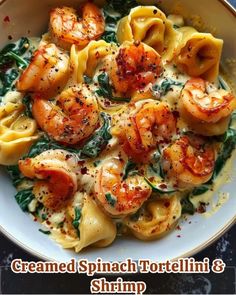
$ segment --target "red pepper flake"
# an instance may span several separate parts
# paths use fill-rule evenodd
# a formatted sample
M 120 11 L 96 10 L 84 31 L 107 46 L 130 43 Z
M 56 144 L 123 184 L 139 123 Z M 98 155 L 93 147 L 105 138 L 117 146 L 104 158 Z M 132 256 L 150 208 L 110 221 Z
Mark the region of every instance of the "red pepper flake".
M 162 189 L 166 189 L 167 187 L 168 186 L 164 183 L 162 183 L 158 186 Z
M 177 235 L 177 238 L 180 238 L 181 236 L 182 235 Z
M 197 212 L 201 214 L 206 212 L 206 204 L 202 202 L 200 202 L 198 209 L 197 207 Z
M 178 119 L 180 116 L 179 112 L 175 110 L 175 111 L 172 112 L 175 118 Z
M 5 16 L 3 20 L 5 22 L 10 22 L 10 17 L 9 16 Z
M 10 35 L 8 35 L 8 39 L 11 40 L 14 38 Z
M 176 230 L 181 230 L 181 226 L 180 228 L 179 224 L 176 228 Z
M 83 175 L 87 174 L 88 171 L 87 167 L 82 167 L 81 170 L 81 174 Z
M 168 201 L 164 203 L 164 205 L 167 209 L 170 205 L 170 201 L 169 203 Z

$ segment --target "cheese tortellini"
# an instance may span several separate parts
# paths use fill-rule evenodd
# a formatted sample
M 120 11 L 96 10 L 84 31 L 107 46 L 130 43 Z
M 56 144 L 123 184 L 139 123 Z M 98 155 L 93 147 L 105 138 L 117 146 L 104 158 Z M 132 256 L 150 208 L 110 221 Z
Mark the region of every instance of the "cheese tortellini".
M 165 14 L 154 6 L 139 6 L 130 10 L 130 14 L 122 19 L 121 20 L 118 25 L 117 36 L 119 42 L 122 43 L 125 41 L 141 41 L 154 48 L 158 53 L 162 55 L 163 60 L 169 61 L 172 59 L 174 51 L 181 37 L 181 33 L 174 29 L 171 21 L 166 18 Z
M 201 33 L 197 32 L 194 28 L 190 27 L 183 27 L 178 30 L 182 35 L 182 39 L 180 43 L 175 52 L 175 56 L 174 60 L 180 70 L 192 77 L 200 77 L 210 82 L 214 82 L 217 77 L 219 73 L 219 66 L 223 43 L 223 40 L 215 38 L 209 33 Z
M 8 96 L 5 100 L 5 104 L 0 107 L 0 164 L 5 165 L 11 165 L 16 164 L 20 157 L 26 153 L 29 149 L 33 142 L 38 138 L 37 133 L 37 126 L 36 121 L 24 115 L 24 108 L 20 100 L 17 101 L 15 98 L 19 96 L 17 92 L 8 94 Z
M 52 230 L 52 237 L 58 242 L 65 248 L 75 248 L 75 252 L 80 252 L 84 248 L 90 246 L 101 247 L 105 247 L 111 244 L 114 240 L 116 236 L 116 226 L 112 221 L 99 207 L 93 199 L 89 196 L 85 195 L 83 202 L 83 207 L 81 211 L 81 220 L 79 225 L 80 237 L 73 237 L 73 235 L 62 234 L 60 230 Z
M 84 49 L 80 50 L 79 49 L 79 48 L 72 44 L 70 58 L 71 62 L 71 66 L 73 73 L 73 80 L 79 83 L 84 82 L 84 75 L 88 76 L 88 77 L 92 78 L 96 69 L 96 68 L 101 60 L 105 57 L 112 54 L 113 53 L 115 53 L 116 49 L 116 45 L 108 43 L 102 40 L 98 40 L 100 41 L 91 41 Z
M 155 200 L 149 202 L 144 209 L 139 215 L 137 219 L 132 216 L 125 219 L 126 224 L 134 235 L 139 239 L 144 240 L 151 240 L 156 239 L 160 237 L 171 229 L 180 217 L 181 215 L 181 205 L 180 200 L 178 196 L 172 196 L 169 198 L 159 198 Z

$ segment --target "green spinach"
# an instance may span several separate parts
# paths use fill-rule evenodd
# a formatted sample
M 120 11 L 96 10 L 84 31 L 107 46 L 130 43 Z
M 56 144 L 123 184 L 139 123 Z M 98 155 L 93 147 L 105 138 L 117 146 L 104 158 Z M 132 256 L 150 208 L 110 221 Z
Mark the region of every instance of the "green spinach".
M 164 182 L 157 184 L 153 184 L 148 178 L 144 177 L 144 178 L 147 183 L 152 189 L 152 190 L 154 193 L 163 194 L 171 194 L 175 192 L 177 191 L 171 187 L 170 187 L 165 183 Z
M 39 232 L 40 232 L 46 235 L 50 235 L 51 233 L 51 231 L 40 229 L 39 228 Z
M 155 94 L 157 91 L 158 95 L 162 96 L 166 95 L 169 90 L 170 90 L 172 86 L 176 86 L 183 87 L 184 85 L 184 83 L 176 81 L 173 80 L 169 78 L 165 78 L 160 84 L 155 84 L 152 89 Z
M 24 96 L 22 100 L 22 104 L 23 103 L 25 107 L 25 112 L 24 110 L 25 115 L 31 118 L 33 118 L 32 111 L 32 100 L 30 95 L 28 94 Z
M 126 180 L 129 175 L 133 175 L 138 173 L 137 169 L 135 168 L 137 168 L 137 164 L 131 160 L 128 160 L 124 168 L 123 176 L 123 180 Z
M 210 188 L 208 185 L 202 185 L 202 186 L 194 188 L 192 192 L 191 191 L 191 196 L 196 196 L 201 195 L 208 191 Z
M 14 63 L 15 61 L 19 63 L 21 66 L 22 61 L 19 61 L 18 58 L 24 54 L 29 49 L 30 45 L 29 40 L 25 37 L 23 37 L 14 43 L 10 43 L 5 46 L 0 52 L 0 69 L 8 67 L 7 68 L 11 67 Z
M 98 76 L 98 82 L 100 87 L 97 91 L 96 89 L 96 94 L 99 96 L 103 96 L 103 97 L 115 102 L 129 102 L 130 100 L 130 98 L 116 97 L 113 96 L 112 91 L 112 86 L 110 85 L 108 73 L 104 72 Z
M 34 198 L 33 191 L 32 193 L 32 188 L 28 189 L 25 189 L 18 192 L 15 196 L 15 198 L 18 204 L 23 211 L 28 211 L 28 206 L 30 203 Z
M 75 217 L 72 223 L 73 227 L 77 230 L 77 234 L 79 238 L 80 236 L 80 232 L 79 228 L 81 216 L 82 216 L 81 211 L 81 209 L 77 207 L 74 208 Z
M 229 128 L 225 134 L 224 134 L 222 147 L 220 152 L 216 160 L 215 165 L 214 171 L 212 177 L 210 181 L 210 183 L 218 176 L 222 169 L 226 161 L 231 157 L 232 153 L 236 146 L 236 130 L 232 128 Z
M 108 143 L 108 142 L 112 137 L 109 131 L 110 127 L 110 117 L 105 113 L 101 113 L 101 116 L 103 120 L 103 124 L 100 129 L 97 130 L 87 142 L 83 147 L 81 151 L 81 154 L 91 158 L 93 158 L 97 157 L 104 148 Z
M 0 92 L 0 96 L 4 96 L 8 91 L 14 89 L 14 82 L 17 78 L 19 76 L 20 70 L 24 69 L 27 67 L 32 54 L 29 41 L 27 38 L 24 37 L 14 43 L 7 44 L 0 52 L 0 79 L 1 83 Z M 26 54 L 27 56 L 21 57 Z
M 116 29 L 118 21 L 124 16 L 128 15 L 130 11 L 130 9 L 137 6 L 138 5 L 136 1 L 134 0 L 128 0 L 124 1 L 118 0 L 110 0 L 107 5 L 104 6 L 103 11 L 106 25 L 104 35 L 103 33 L 102 39 L 109 43 L 118 43 L 116 36 Z
M 19 169 L 18 165 L 11 165 L 6 167 L 7 171 L 10 176 L 12 180 L 13 185 L 16 187 L 24 180 L 25 180 L 25 178 L 21 173 Z
M 13 82 L 15 81 L 19 74 L 19 71 L 15 68 L 11 68 L 5 71 L 6 72 L 1 71 L 0 74 L 1 87 L 0 88 L 0 96 L 4 96 L 8 91 L 13 89 Z
M 189 197 L 185 197 L 187 198 L 184 198 L 181 200 L 182 212 L 180 213 L 184 214 L 188 214 L 193 215 L 195 213 L 195 209 L 194 206 L 190 200 Z
M 131 9 L 139 5 L 137 1 L 135 0 L 125 0 L 127 1 L 119 0 L 110 0 L 109 3 L 114 9 L 116 11 L 121 14 L 122 17 L 128 15 Z
M 219 76 L 218 79 L 219 88 L 221 89 L 228 90 L 227 84 L 225 83 L 223 79 Z
M 114 196 L 110 193 L 106 193 L 105 196 L 108 203 L 109 204 L 113 207 L 114 207 L 117 201 L 116 197 Z
M 30 157 L 28 158 L 33 158 L 45 151 L 47 150 L 54 149 L 63 149 L 73 153 L 80 154 L 80 150 L 75 148 L 71 148 L 66 146 L 64 146 L 54 141 L 45 134 L 43 136 L 39 138 L 39 140 L 34 143 L 31 147 L 29 152 L 24 158 Z
M 152 171 L 163 179 L 165 178 L 165 174 L 162 168 L 162 166 L 160 162 L 161 156 L 161 154 L 159 150 L 157 150 L 154 154 L 152 160 L 152 161 L 149 165 Z

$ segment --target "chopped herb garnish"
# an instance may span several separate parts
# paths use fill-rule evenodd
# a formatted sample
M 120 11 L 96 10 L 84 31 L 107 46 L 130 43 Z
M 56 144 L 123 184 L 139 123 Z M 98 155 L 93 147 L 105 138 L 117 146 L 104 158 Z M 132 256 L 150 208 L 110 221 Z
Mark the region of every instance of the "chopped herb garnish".
M 180 26 L 179 26 L 175 24 L 174 23 L 173 28 L 176 29 L 180 28 Z
M 87 84 L 91 84 L 93 81 L 93 79 L 88 76 L 84 75 L 83 78 L 84 78 L 84 82 Z
M 114 196 L 110 193 L 106 193 L 105 196 L 108 203 L 113 207 L 114 207 L 117 201 L 116 197 Z
M 227 84 L 224 82 L 223 77 L 222 79 L 219 75 L 218 80 L 220 90 L 221 89 L 228 90 Z
M 50 231 L 39 229 L 40 232 L 46 235 L 52 234 L 51 233 L 51 231 Z

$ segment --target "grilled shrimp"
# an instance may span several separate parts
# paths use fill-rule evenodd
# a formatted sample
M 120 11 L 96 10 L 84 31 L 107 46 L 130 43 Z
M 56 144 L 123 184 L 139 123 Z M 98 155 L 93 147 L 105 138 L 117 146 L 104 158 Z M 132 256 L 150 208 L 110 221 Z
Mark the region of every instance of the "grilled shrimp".
M 211 177 L 214 169 L 215 159 L 215 153 L 214 149 L 211 145 L 206 143 L 203 139 L 199 137 L 195 137 L 191 138 L 186 136 L 183 136 L 168 147 L 163 151 L 163 169 L 167 176 L 173 183 L 179 187 L 192 187 L 200 185 L 208 181 Z
M 215 123 L 224 118 L 228 117 L 233 111 L 236 107 L 236 100 L 234 96 L 229 92 L 225 90 L 221 89 L 215 89 L 212 84 L 200 78 L 191 78 L 185 85 L 182 91 L 181 98 L 182 108 L 184 108 L 184 111 L 189 113 L 193 118 L 203 122 L 210 123 Z
M 88 2 L 81 6 L 81 17 L 78 17 L 77 12 L 74 8 L 68 7 L 56 8 L 51 11 L 50 18 L 50 31 L 54 42 L 63 48 L 68 49 L 70 48 L 71 44 L 75 44 L 79 46 L 86 46 L 91 40 L 95 40 L 99 38 L 104 32 L 105 28 L 105 22 L 101 10 L 93 3 Z
M 167 103 L 161 102 L 161 103 L 154 101 L 150 102 L 145 102 L 142 106 L 135 114 L 130 116 L 125 124 L 124 129 L 120 131 L 121 133 L 120 139 L 124 144 L 124 149 L 127 154 L 137 160 L 144 155 L 147 156 L 148 152 L 155 148 L 159 142 L 168 142 L 175 133 L 176 131 L 176 120 Z
M 104 161 L 101 167 L 98 172 L 96 179 L 95 188 L 95 193 L 96 197 L 99 202 L 108 213 L 113 216 L 120 216 L 125 215 L 136 212 L 149 197 L 151 193 L 151 188 L 147 184 L 144 179 L 144 178 L 138 175 L 129 176 L 127 179 L 123 179 L 123 172 L 125 165 L 124 160 L 117 158 L 112 158 Z
M 127 95 L 130 95 L 133 91 L 143 89 L 149 84 L 154 82 L 159 76 L 162 71 L 162 66 L 161 59 L 159 55 L 154 49 L 143 43 L 137 42 L 133 43 L 129 42 L 124 42 L 115 56 L 114 54 L 113 60 L 111 64 L 110 77 L 113 85 L 116 92 Z
M 42 94 L 46 98 L 53 96 L 59 92 L 64 87 L 68 80 L 69 76 L 69 56 L 64 52 L 56 47 L 55 44 L 44 44 L 35 52 L 32 60 L 29 65 L 21 75 L 17 84 L 17 89 L 20 91 L 27 91 Z
M 34 182 L 33 193 L 38 201 L 42 203 L 45 207 L 57 210 L 66 205 L 66 203 L 74 194 L 77 190 L 77 182 L 76 169 L 78 161 L 74 155 L 63 150 L 49 150 L 42 153 L 34 158 L 28 158 L 19 161 L 19 168 L 23 175 L 31 179 L 38 179 Z
M 69 144 L 75 144 L 90 136 L 97 127 L 99 119 L 99 112 L 96 100 L 90 90 L 83 85 L 76 87 L 71 87 L 65 90 L 56 98 L 56 102 L 46 100 L 40 97 L 35 97 L 32 107 L 32 111 L 33 115 L 41 129 L 42 129 L 53 138 L 57 141 Z

